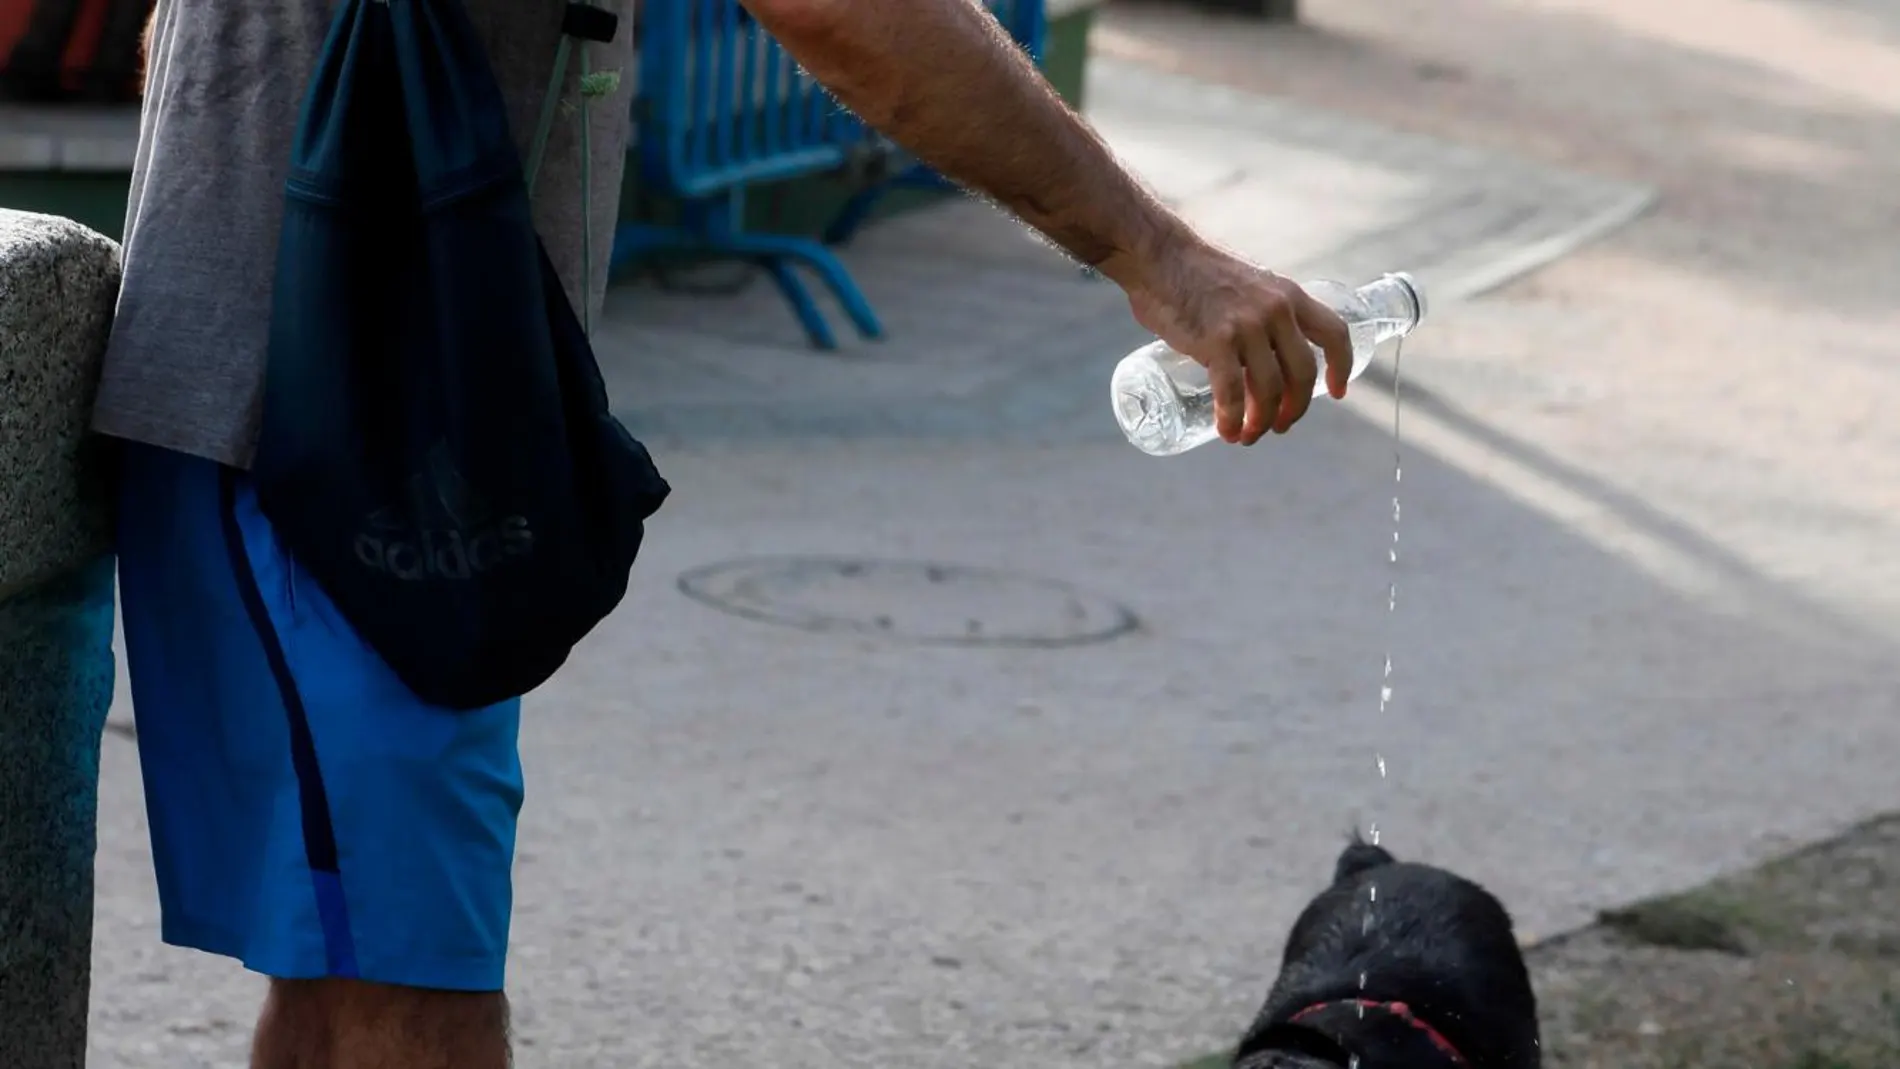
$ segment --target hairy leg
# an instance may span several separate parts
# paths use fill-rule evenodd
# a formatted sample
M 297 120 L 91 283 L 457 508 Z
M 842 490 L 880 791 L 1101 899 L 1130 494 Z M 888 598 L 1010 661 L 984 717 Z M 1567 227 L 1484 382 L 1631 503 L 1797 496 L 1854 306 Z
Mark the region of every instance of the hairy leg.
M 309 996 L 308 981 L 271 980 L 253 1040 L 251 1059 L 252 1069 L 324 1069 L 330 1062 L 330 1027 L 320 1003 Z
M 349 980 L 272 980 L 253 1047 L 252 1069 L 508 1069 L 510 1064 L 507 1005 L 502 992 L 455 992 L 402 987 Z

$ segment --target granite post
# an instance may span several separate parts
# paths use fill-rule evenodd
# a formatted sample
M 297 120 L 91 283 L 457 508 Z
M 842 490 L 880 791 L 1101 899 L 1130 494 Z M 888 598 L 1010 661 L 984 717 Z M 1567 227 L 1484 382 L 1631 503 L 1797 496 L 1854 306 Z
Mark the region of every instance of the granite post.
M 0 209 L 0 1065 L 53 1069 L 84 1066 L 89 995 L 99 756 L 103 723 L 114 690 L 113 584 L 106 446 L 87 434 L 93 391 L 119 284 L 117 245 L 69 220 Z

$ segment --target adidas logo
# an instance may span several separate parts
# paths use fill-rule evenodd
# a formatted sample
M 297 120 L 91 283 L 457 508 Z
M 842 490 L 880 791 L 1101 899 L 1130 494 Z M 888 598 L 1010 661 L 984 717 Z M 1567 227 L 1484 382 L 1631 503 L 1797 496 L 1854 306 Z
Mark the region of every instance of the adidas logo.
M 409 478 L 407 510 L 391 506 L 368 515 L 354 541 L 354 556 L 366 567 L 406 581 L 473 579 L 533 553 L 534 535 L 526 516 L 501 515 L 476 493 L 455 467 L 441 442 L 431 450 L 423 469 Z
M 510 516 L 490 527 L 466 533 L 454 530 L 439 531 L 423 529 L 410 535 L 364 531 L 355 538 L 354 549 L 358 560 L 366 566 L 404 580 L 442 579 L 463 581 L 489 572 L 509 561 L 532 553 L 533 535 L 525 517 Z

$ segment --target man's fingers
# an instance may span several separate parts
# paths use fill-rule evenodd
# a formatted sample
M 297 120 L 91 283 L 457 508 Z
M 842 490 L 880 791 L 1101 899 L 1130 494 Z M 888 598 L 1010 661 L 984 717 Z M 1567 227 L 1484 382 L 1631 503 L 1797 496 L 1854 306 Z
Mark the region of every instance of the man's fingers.
M 1247 389 L 1247 414 L 1239 444 L 1252 446 L 1271 429 L 1277 417 L 1284 389 L 1284 381 L 1269 332 L 1264 326 L 1244 332 L 1241 336 L 1241 351 L 1246 367 Z
M 1306 339 L 1323 350 L 1325 358 L 1325 378 L 1330 395 L 1335 398 L 1344 398 L 1350 380 L 1354 359 L 1353 347 L 1349 328 L 1336 312 L 1301 289 L 1295 301 L 1294 307 L 1299 326 Z
M 1296 322 L 1290 305 L 1285 314 L 1275 317 L 1271 324 L 1273 341 L 1285 386 L 1285 395 L 1281 404 L 1272 409 L 1274 432 L 1283 434 L 1306 413 L 1312 401 L 1318 369 L 1311 347 Z
M 1231 442 L 1239 440 L 1243 430 L 1243 416 L 1248 404 L 1248 391 L 1240 356 L 1235 345 L 1229 344 L 1220 348 L 1206 364 L 1215 404 L 1217 432 L 1224 441 Z

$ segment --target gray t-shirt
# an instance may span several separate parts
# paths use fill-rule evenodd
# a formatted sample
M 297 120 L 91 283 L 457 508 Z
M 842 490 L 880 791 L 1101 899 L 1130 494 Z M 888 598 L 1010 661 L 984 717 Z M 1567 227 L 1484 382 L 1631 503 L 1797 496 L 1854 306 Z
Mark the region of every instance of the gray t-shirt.
M 274 263 L 290 149 L 305 90 L 334 11 L 333 0 L 158 0 L 123 245 L 123 282 L 94 415 L 96 431 L 248 468 L 260 421 Z M 463 0 L 486 43 L 524 159 L 553 67 L 563 9 L 562 0 Z M 622 72 L 618 92 L 590 100 L 594 309 L 604 289 L 629 125 L 628 99 L 633 87 L 631 0 L 595 0 L 621 15 L 620 31 L 612 45 L 589 45 L 592 70 Z M 535 221 L 576 308 L 580 308 L 581 208 L 578 116 L 566 110 L 556 122 L 536 186 Z M 571 62 L 564 100 L 578 100 L 579 50 Z

